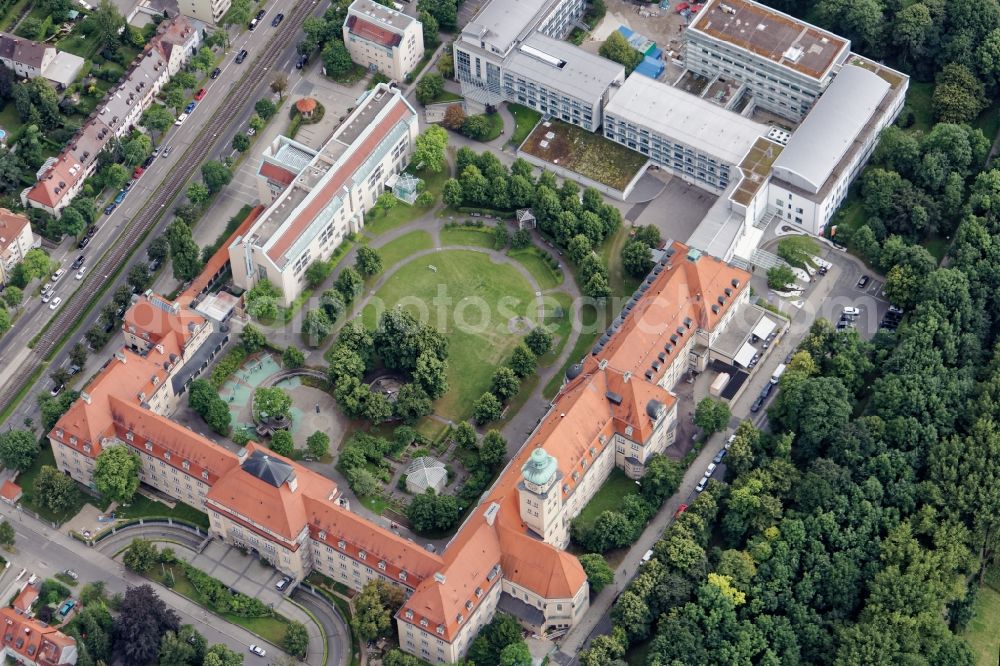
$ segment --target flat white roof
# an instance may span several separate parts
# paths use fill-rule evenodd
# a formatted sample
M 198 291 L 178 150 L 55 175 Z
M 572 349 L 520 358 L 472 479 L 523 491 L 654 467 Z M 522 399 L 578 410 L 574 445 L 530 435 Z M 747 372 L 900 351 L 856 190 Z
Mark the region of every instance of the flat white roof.
M 752 335 L 762 339 L 766 338 L 776 327 L 775 323 L 770 318 L 764 317 L 757 324 L 752 331 Z
M 758 138 L 767 134 L 768 126 L 750 120 L 708 101 L 664 83 L 634 72 L 614 94 L 605 109 L 605 115 L 611 115 L 688 145 L 729 164 L 738 164 Z
M 891 88 L 889 82 L 863 67 L 848 64 L 843 67 L 792 135 L 784 149 L 773 164 L 773 172 L 779 178 L 814 193 L 819 192 L 837 165 L 852 146 Z
M 748 342 L 743 344 L 735 356 L 734 359 L 735 364 L 744 367 L 748 367 L 753 357 L 756 353 L 756 349 Z
M 567 42 L 557 40 L 536 32 L 514 50 L 506 63 L 506 68 L 511 74 L 525 77 L 547 87 L 589 102 L 596 102 L 616 79 L 624 76 L 624 66 L 597 55 L 591 54 Z
M 473 18 L 461 32 L 476 35 L 504 51 L 503 56 L 519 35 L 535 22 L 538 15 L 552 0 L 490 0 Z

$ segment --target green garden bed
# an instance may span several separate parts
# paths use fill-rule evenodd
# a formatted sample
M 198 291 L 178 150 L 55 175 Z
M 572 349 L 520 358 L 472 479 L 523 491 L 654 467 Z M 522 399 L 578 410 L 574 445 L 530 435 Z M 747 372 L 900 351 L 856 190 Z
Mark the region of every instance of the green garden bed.
M 187 576 L 182 567 L 173 565 L 165 567 L 153 567 L 148 574 L 149 578 L 169 588 L 212 612 L 222 619 L 248 630 L 274 645 L 281 645 L 285 635 L 286 628 L 290 621 L 286 618 L 278 614 L 266 617 L 245 617 L 229 613 L 218 613 L 212 609 L 211 605 L 204 600 Z M 172 572 L 174 580 L 173 586 L 167 585 L 165 572 Z
M 207 530 L 209 526 L 209 520 L 207 514 L 179 501 L 173 509 L 165 504 L 149 498 L 143 495 L 136 495 L 128 507 L 119 507 L 116 512 L 116 516 L 122 519 L 147 518 L 171 518 L 185 521 L 197 525 L 203 529 Z

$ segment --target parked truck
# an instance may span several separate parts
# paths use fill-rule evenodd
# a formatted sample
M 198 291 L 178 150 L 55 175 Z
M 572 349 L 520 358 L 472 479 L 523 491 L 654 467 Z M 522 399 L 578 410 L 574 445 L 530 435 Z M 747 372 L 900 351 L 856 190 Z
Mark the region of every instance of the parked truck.
M 770 380 L 770 384 L 777 384 L 779 381 L 786 368 L 786 364 L 783 363 L 778 365 L 773 374 Z

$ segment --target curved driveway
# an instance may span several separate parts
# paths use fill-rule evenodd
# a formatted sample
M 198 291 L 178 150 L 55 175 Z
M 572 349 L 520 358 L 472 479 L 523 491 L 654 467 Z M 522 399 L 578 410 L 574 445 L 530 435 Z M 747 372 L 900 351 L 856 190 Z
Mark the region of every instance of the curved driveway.
M 349 666 L 351 658 L 351 644 L 349 628 L 339 612 L 324 599 L 304 590 L 296 590 L 292 595 L 290 610 L 305 610 L 309 613 L 297 613 L 303 616 L 310 614 L 317 621 L 306 627 L 310 630 L 310 650 L 306 662 L 315 666 Z M 156 523 L 154 524 L 132 525 L 119 529 L 112 535 L 95 544 L 95 550 L 110 558 L 125 547 L 136 537 L 179 545 L 198 553 L 206 536 L 184 526 Z M 216 616 L 209 614 L 203 618 L 203 622 L 216 626 L 238 628 Z M 325 662 L 322 657 L 323 651 L 317 640 L 322 637 L 328 646 Z M 280 646 L 272 645 L 274 652 L 280 651 Z M 150 583 L 158 588 L 165 589 L 155 583 Z

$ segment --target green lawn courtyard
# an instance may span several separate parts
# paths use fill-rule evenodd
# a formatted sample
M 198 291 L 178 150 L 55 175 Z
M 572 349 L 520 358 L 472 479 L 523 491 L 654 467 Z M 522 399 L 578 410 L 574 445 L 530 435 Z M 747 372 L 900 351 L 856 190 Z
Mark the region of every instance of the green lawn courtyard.
M 620 468 L 615 467 L 607 480 L 583 509 L 575 520 L 584 525 L 588 526 L 594 522 L 601 513 L 608 510 L 615 510 L 620 507 L 625 496 L 639 493 L 639 487 L 634 480 L 628 478 Z
M 551 267 L 542 257 L 542 251 L 533 247 L 509 251 L 508 255 L 519 262 L 529 271 L 543 291 L 557 287 L 563 282 L 563 273 Z
M 510 143 L 516 147 L 521 144 L 541 119 L 542 115 L 541 113 L 530 108 L 519 104 L 510 103 L 506 106 L 515 120 L 516 126 L 512 137 Z
M 489 389 L 494 369 L 504 362 L 528 328 L 517 321 L 518 316 L 534 320 L 537 304 L 532 288 L 514 267 L 493 262 L 488 255 L 470 250 L 446 250 L 405 264 L 390 276 L 363 312 L 363 322 L 367 328 L 375 328 L 380 309 L 401 306 L 444 333 L 449 341 L 448 377 L 449 391 L 435 404 L 435 413 L 454 420 L 467 418 L 471 413 L 473 401 Z
M 457 227 L 449 227 L 441 230 L 440 235 L 442 246 L 478 246 L 492 249 L 494 246 L 493 226 L 475 227 L 455 226 Z
M 382 257 L 384 267 L 392 268 L 414 253 L 423 250 L 433 248 L 433 240 L 431 234 L 426 231 L 418 230 L 406 234 L 376 249 Z

